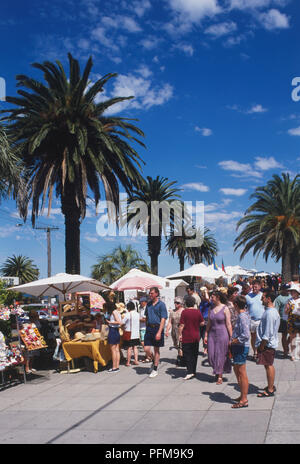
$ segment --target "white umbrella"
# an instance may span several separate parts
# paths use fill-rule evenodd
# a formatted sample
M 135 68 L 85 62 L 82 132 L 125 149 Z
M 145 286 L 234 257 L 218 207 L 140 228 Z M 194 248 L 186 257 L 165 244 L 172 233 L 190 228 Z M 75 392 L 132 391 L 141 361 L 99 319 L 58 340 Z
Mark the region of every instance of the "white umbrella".
M 45 296 L 54 297 L 58 295 L 63 296 L 70 293 L 91 291 L 93 292 L 111 288 L 108 286 L 94 279 L 80 275 L 75 275 L 64 273 L 60 273 L 48 278 L 42 279 L 7 289 L 23 293 L 27 293 L 34 296 L 41 297 Z

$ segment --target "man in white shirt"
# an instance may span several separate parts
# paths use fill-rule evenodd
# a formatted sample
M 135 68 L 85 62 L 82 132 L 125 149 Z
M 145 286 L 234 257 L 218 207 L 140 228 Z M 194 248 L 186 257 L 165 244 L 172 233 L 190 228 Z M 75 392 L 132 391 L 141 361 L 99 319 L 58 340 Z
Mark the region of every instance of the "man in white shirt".
M 201 303 L 201 299 L 197 292 L 195 292 L 193 286 L 189 285 L 186 289 L 187 293 L 184 298 L 184 303 L 188 296 L 192 296 L 195 300 L 195 307 L 199 308 L 199 307 Z

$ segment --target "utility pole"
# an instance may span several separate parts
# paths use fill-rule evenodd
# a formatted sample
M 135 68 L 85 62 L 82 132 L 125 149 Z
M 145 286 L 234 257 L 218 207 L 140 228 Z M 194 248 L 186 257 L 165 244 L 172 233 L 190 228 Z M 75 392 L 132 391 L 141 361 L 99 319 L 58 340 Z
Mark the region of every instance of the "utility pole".
M 48 277 L 51 277 L 51 231 L 54 230 L 59 230 L 59 228 L 57 227 L 35 227 L 36 230 L 43 230 L 47 232 L 47 252 L 48 270 Z

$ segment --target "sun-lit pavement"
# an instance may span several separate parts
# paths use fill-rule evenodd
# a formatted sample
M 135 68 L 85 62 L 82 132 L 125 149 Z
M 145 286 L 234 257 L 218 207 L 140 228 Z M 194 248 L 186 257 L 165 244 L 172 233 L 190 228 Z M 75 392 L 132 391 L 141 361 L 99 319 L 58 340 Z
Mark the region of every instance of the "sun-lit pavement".
M 215 384 L 211 368 L 206 364 L 202 365 L 203 357 L 199 355 L 197 378 L 184 382 L 185 369 L 175 367 L 176 350 L 170 350 L 171 342 L 167 341 L 167 346 L 163 348 L 158 376 L 153 379 L 148 378 L 149 364 L 142 364 L 128 368 L 122 366 L 118 374 L 81 372 L 67 375 L 50 372 L 38 372 L 32 381 L 5 390 L 0 392 L 0 443 L 58 443 L 153 444 L 241 443 L 269 444 L 276 443 L 300 443 L 300 363 L 281 358 L 280 350 L 275 363 L 277 392 L 274 398 L 257 399 L 257 392 L 266 386 L 265 369 L 251 361 L 247 363 L 250 384 L 249 407 L 241 410 L 232 410 L 232 398 L 239 396 L 234 374 L 227 375 L 227 380 L 220 387 Z

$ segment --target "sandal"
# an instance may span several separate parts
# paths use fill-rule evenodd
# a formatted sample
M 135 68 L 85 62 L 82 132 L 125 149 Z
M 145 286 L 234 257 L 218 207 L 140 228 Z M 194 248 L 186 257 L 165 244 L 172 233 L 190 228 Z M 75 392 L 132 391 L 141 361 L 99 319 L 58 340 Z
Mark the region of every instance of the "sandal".
M 269 388 L 267 387 L 263 390 L 264 391 L 260 393 L 256 396 L 260 398 L 272 397 L 274 396 L 276 389 L 275 391 L 275 386 L 273 392 L 271 392 L 267 389 Z
M 223 383 L 223 379 L 222 378 L 218 378 L 217 383 L 216 381 L 216 385 L 221 385 Z
M 248 406 L 248 401 L 242 402 L 241 401 L 237 403 L 232 406 L 231 408 L 234 409 L 247 408 Z

